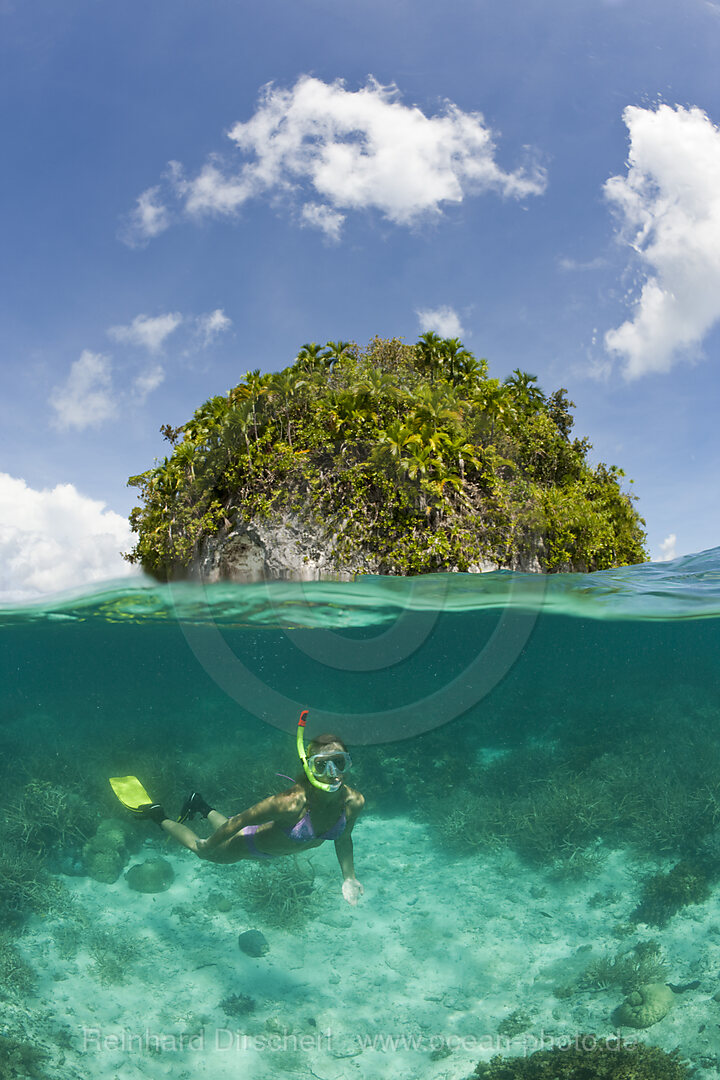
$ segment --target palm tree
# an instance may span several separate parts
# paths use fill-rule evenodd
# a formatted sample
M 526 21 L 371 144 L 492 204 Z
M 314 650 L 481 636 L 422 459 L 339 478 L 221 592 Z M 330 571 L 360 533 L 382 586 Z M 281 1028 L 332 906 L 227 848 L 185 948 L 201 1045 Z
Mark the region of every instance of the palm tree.
M 352 387 L 347 389 L 330 393 L 329 400 L 332 405 L 328 418 L 333 435 L 337 437 L 344 430 L 348 432 L 356 432 L 369 421 L 377 421 L 377 417 L 372 408 L 372 404 L 365 391 Z
M 297 402 L 299 390 L 306 385 L 306 381 L 288 370 L 273 375 L 270 380 L 268 393 L 270 397 L 278 402 L 284 411 L 288 443 L 292 448 L 291 419 L 291 408 Z
M 386 397 L 392 400 L 397 400 L 401 393 L 394 378 L 390 374 L 371 368 L 364 371 L 352 388 L 356 392 L 362 392 L 377 399 Z
M 238 435 L 243 436 L 250 472 L 253 471 L 250 445 L 248 431 L 253 420 L 254 401 L 248 399 L 241 402 L 228 412 L 221 435 L 221 439 L 226 449 L 229 461 L 233 458 L 235 453 Z
M 546 400 L 543 392 L 537 384 L 537 376 L 527 373 L 516 367 L 511 375 L 504 380 L 504 384 L 511 390 L 513 397 L 523 411 L 528 413 L 537 411 Z
M 419 438 L 412 428 L 399 420 L 395 420 L 384 430 L 380 432 L 377 444 L 371 456 L 372 460 L 384 465 L 390 463 L 397 473 L 402 472 L 401 464 L 410 447 L 419 443 Z
M 482 466 L 477 456 L 477 447 L 467 440 L 466 432 L 460 432 L 457 436 L 445 436 L 444 456 L 458 466 L 460 480 L 464 483 L 466 465 L 474 471 L 480 471 Z
M 403 470 L 408 477 L 413 480 L 418 480 L 426 475 L 432 467 L 441 464 L 434 459 L 432 455 L 432 449 L 428 446 L 423 446 L 416 443 L 408 446 L 407 454 L 402 458 L 400 463 Z
M 352 343 L 344 341 L 328 341 L 325 347 L 325 351 L 322 357 L 331 373 L 336 363 L 346 354 Z
M 186 440 L 175 447 L 172 457 L 173 463 L 179 468 L 185 470 L 186 477 L 193 483 L 195 479 L 195 459 L 196 447 L 188 440 Z
M 450 437 L 446 431 L 437 428 L 429 423 L 425 423 L 419 429 L 415 428 L 418 444 L 428 448 L 441 459 L 446 450 Z
M 257 414 L 257 404 L 262 396 L 268 393 L 271 376 L 267 375 L 261 375 L 259 367 L 251 371 L 249 370 L 245 373 L 243 389 L 247 398 L 251 401 L 252 407 L 253 427 L 255 443 L 257 443 L 258 439 Z
M 490 432 L 490 439 L 494 437 L 496 422 L 503 428 L 515 415 L 510 388 L 505 384 L 500 384 L 495 378 L 486 381 L 477 391 L 472 400 L 474 406 L 489 418 L 491 427 Z
M 180 489 L 184 486 L 182 474 L 172 458 L 166 457 L 161 465 L 154 469 L 148 483 L 148 490 L 152 499 L 160 505 L 162 513 L 167 515 L 176 502 Z
M 440 371 L 443 340 L 436 332 L 429 331 L 420 336 L 416 345 L 416 349 L 422 370 L 429 376 L 430 382 L 434 382 L 435 375 Z
M 229 406 L 228 398 L 222 395 L 215 395 L 196 410 L 191 421 L 184 426 L 185 439 L 197 445 L 207 442 L 211 435 L 216 432 L 221 425 Z
M 314 374 L 321 370 L 325 371 L 325 364 L 324 347 L 315 342 L 310 342 L 302 345 L 296 357 L 296 363 L 308 374 Z
M 456 375 L 459 375 L 462 370 L 462 365 L 470 360 L 475 360 L 470 352 L 464 348 L 459 338 L 448 338 L 443 340 L 441 356 L 442 361 L 449 369 L 451 382 L 456 382 Z
M 414 399 L 413 417 L 423 424 L 429 424 L 434 431 L 443 426 L 454 427 L 461 421 L 461 403 L 456 395 L 446 389 L 422 387 Z
M 471 385 L 475 385 L 480 379 L 487 377 L 487 361 L 482 358 L 479 362 L 472 353 L 464 351 L 465 352 L 457 357 L 456 363 L 461 382 Z

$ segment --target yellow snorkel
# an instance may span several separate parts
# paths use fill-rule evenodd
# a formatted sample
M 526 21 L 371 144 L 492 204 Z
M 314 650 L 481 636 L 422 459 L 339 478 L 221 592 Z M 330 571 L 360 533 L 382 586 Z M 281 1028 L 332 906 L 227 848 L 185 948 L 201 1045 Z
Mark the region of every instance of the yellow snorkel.
M 308 714 L 308 710 L 303 710 L 300 715 L 297 727 L 297 750 L 306 776 L 310 783 L 316 788 L 330 792 L 337 791 L 340 786 L 338 783 L 330 784 L 322 782 L 315 777 L 306 757 L 304 742 L 304 733 Z

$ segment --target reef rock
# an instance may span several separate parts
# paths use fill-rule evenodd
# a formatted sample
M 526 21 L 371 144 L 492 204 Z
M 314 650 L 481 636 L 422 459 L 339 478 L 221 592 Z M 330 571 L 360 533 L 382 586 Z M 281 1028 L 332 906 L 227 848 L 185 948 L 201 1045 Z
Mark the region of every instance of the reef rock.
M 655 1024 L 666 1016 L 673 1004 L 673 993 L 668 985 L 661 983 L 651 983 L 641 986 L 628 996 L 621 1006 L 616 1009 L 613 1015 L 614 1022 L 620 1025 L 638 1028 L 647 1028 Z
M 114 883 L 119 877 L 128 859 L 129 853 L 138 849 L 139 839 L 131 828 L 124 823 L 114 819 L 104 819 L 99 823 L 95 835 L 82 848 L 82 861 L 86 875 L 97 881 L 108 884 Z
M 262 932 L 256 929 L 251 929 L 240 934 L 238 940 L 239 948 L 249 956 L 258 957 L 265 955 L 269 950 L 269 945 Z
M 156 893 L 163 892 L 169 889 L 174 880 L 175 875 L 171 865 L 168 861 L 161 858 L 154 858 L 133 866 L 124 874 L 130 888 L 136 891 L 144 893 Z

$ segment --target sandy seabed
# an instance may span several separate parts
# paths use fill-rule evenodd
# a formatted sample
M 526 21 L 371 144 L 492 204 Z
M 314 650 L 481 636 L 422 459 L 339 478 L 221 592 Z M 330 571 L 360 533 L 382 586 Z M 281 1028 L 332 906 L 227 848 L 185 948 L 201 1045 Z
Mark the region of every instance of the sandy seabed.
M 26 1000 L 26 1018 L 46 1056 L 47 1076 L 88 1080 L 159 1080 L 163 1077 L 262 1080 L 313 1076 L 326 1080 L 417 1080 L 422 1077 L 465 1080 L 479 1060 L 571 1044 L 579 1035 L 643 1040 L 668 1050 L 676 1048 L 697 1067 L 700 1080 L 718 1076 L 720 1007 L 720 914 L 717 896 L 680 912 L 663 928 L 627 925 L 645 875 L 658 869 L 621 851 L 608 851 L 598 873 L 579 881 L 561 881 L 526 867 L 509 853 L 462 856 L 440 849 L 424 827 L 404 818 L 366 817 L 355 831 L 356 869 L 366 891 L 355 909 L 343 901 L 339 870 L 331 843 L 297 859 L 312 861 L 316 885 L 307 920 L 278 928 L 243 906 L 242 881 L 261 866 L 213 867 L 157 836 L 128 865 L 161 855 L 172 864 L 176 878 L 166 893 L 142 894 L 130 889 L 123 875 L 111 886 L 84 877 L 63 879 L 72 900 L 69 914 L 33 920 L 19 945 L 37 975 L 37 990 Z M 590 961 L 624 952 L 647 940 L 657 941 L 667 965 L 666 981 L 682 985 L 699 980 L 699 986 L 675 996 L 670 1014 L 646 1031 L 614 1027 L 611 1014 L 624 996 L 618 987 L 575 989 L 568 997 L 556 995 L 556 988 L 575 984 Z M 108 970 L 84 942 L 88 927 L 104 933 L 128 959 Z M 265 933 L 270 952 L 256 959 L 238 948 L 238 934 L 252 927 Z M 233 997 L 253 998 L 252 1012 L 233 1012 Z M 4 1020 L 22 1019 L 23 1008 L 8 1006 Z M 74 948 L 68 948 L 68 927 L 79 927 Z

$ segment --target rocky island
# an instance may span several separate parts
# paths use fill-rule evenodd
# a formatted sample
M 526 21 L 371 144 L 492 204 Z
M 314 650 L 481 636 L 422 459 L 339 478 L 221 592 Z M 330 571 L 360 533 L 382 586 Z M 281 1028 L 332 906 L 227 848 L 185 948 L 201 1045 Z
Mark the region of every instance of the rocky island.
M 589 440 L 572 437 L 572 406 L 563 387 L 546 396 L 534 376 L 518 369 L 502 382 L 489 376 L 486 360 L 478 360 L 458 341 L 427 332 L 414 344 L 376 338 L 366 348 L 343 341 L 303 345 L 292 365 L 277 373 L 250 371 L 227 394 L 211 397 L 185 424 L 161 428 L 172 452 L 154 467 L 128 480 L 139 489 L 140 503 L 129 515 L 138 543 L 125 557 L 161 580 L 185 578 L 244 581 L 272 578 L 346 578 L 365 573 L 406 575 L 442 571 L 477 572 L 499 568 L 547 571 L 603 569 L 645 560 L 643 521 L 622 485 L 622 469 L 588 462 Z

